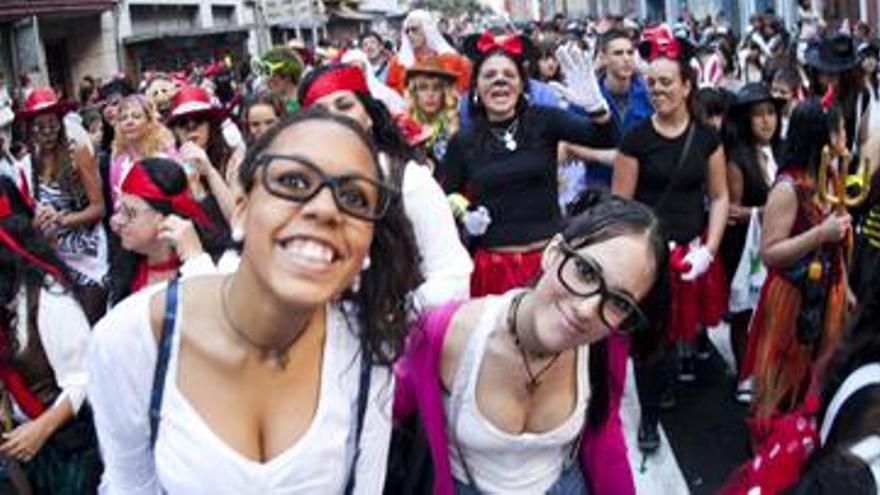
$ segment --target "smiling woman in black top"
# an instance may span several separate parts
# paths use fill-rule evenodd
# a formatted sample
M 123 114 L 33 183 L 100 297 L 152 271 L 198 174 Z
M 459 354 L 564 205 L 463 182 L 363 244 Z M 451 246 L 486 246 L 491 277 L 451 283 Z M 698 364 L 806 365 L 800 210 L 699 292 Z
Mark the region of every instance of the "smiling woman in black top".
M 485 207 L 492 218 L 488 228 L 476 241 L 475 268 L 471 283 L 471 292 L 474 297 L 490 294 L 499 294 L 528 282 L 538 274 L 542 248 L 559 228 L 560 214 L 558 203 L 557 168 L 557 146 L 561 140 L 595 147 L 612 146 L 617 138 L 617 130 L 604 108 L 592 114 L 592 120 L 555 108 L 530 106 L 526 98 L 528 80 L 523 64 L 525 41 L 517 36 L 500 39 L 484 34 L 466 41 L 466 50 L 474 55 L 475 61 L 468 98 L 469 124 L 453 137 L 439 171 L 446 193 L 462 193 L 468 196 L 472 204 Z
M 686 42 L 673 37 L 665 25 L 645 32 L 640 49 L 644 58 L 650 62 L 646 80 L 655 113 L 628 132 L 622 139 L 614 165 L 612 192 L 628 198 L 634 198 L 654 208 L 668 241 L 675 244 L 670 257 L 670 300 L 665 332 L 668 342 L 693 343 L 699 326 L 718 324 L 727 304 L 723 271 L 718 263 L 713 262 L 720 245 L 728 216 L 728 193 L 726 179 L 726 161 L 720 139 L 715 130 L 698 122 L 691 108 L 696 86 L 696 77 L 688 62 L 689 54 Z M 658 422 L 660 398 L 667 389 L 670 369 L 674 364 L 675 352 L 670 348 L 666 354 L 670 358 L 658 364 L 636 367 L 643 421 L 639 431 L 639 448 L 647 453 L 659 448 Z M 694 379 L 691 359 L 682 360 L 681 380 Z M 709 199 L 708 214 L 704 205 L 706 195 Z

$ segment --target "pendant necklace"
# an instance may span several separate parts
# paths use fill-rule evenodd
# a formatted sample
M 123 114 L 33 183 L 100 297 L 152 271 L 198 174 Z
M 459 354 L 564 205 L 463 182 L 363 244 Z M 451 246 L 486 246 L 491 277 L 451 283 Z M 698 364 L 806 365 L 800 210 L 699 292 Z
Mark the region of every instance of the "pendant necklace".
M 526 352 L 522 346 L 517 327 L 517 315 L 519 306 L 527 291 L 523 291 L 518 294 L 512 299 L 508 312 L 508 328 L 513 338 L 522 360 L 528 377 L 525 387 L 528 394 L 532 396 L 541 384 L 541 376 L 548 371 L 561 355 L 559 352 L 555 353 L 546 365 L 544 365 L 536 374 L 532 370 Z
M 515 135 L 518 129 L 518 117 L 512 121 L 502 133 L 499 129 L 490 127 L 490 131 L 494 135 L 496 139 L 500 140 L 508 151 L 513 152 L 517 150 L 518 144 L 515 138 Z
M 221 306 L 224 319 L 227 325 L 239 339 L 260 352 L 262 358 L 270 358 L 282 370 L 286 369 L 289 362 L 290 349 L 304 332 L 300 332 L 290 338 L 289 341 L 281 345 L 275 345 L 258 342 L 241 329 L 238 326 L 233 319 L 228 307 L 231 294 L 231 287 L 232 277 L 227 277 L 223 282 L 221 286 Z

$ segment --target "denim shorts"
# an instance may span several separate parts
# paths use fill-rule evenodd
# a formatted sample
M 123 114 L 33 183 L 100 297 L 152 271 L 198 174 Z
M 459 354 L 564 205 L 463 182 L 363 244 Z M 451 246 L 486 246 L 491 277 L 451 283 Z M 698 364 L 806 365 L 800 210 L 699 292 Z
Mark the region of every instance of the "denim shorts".
M 557 479 L 546 493 L 548 495 L 590 495 L 579 462 L 572 462 L 562 471 Z M 453 478 L 455 495 L 479 495 L 482 493 L 478 489 L 467 482 L 463 482 Z

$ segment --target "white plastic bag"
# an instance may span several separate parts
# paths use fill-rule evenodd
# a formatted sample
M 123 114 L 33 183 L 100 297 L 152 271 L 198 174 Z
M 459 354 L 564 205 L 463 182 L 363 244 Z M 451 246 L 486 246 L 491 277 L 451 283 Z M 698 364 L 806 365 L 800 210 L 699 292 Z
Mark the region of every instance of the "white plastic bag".
M 729 302 L 729 308 L 732 313 L 736 313 L 756 308 L 762 287 L 767 275 L 767 271 L 761 260 L 760 252 L 761 238 L 761 224 L 757 209 L 753 209 L 751 214 L 743 250 L 741 257 L 731 283 Z

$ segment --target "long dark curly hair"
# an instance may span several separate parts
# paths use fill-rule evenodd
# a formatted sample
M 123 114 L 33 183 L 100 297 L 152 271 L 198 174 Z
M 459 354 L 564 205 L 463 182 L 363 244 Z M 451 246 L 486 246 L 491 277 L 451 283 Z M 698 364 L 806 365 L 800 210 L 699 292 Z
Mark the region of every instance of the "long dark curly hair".
M 15 309 L 10 307 L 22 288 L 47 287 L 59 285 L 64 290 L 69 290 L 71 283 L 68 267 L 58 257 L 54 249 L 40 231 L 33 227 L 33 216 L 13 181 L 5 177 L 0 177 L 0 197 L 8 201 L 11 208 L 11 214 L 0 218 L 0 228 L 28 252 L 56 270 L 60 277 L 49 272 L 46 268 L 38 266 L 12 249 L 4 242 L 0 240 L 0 327 L 9 333 L 8 340 L 14 344 L 9 351 L 14 352 L 16 317 Z M 0 356 L 0 360 L 4 359 L 8 356 Z
M 402 352 L 404 339 L 414 311 L 414 302 L 411 294 L 423 280 L 420 270 L 420 257 L 410 223 L 404 212 L 400 196 L 394 198 L 385 216 L 374 223 L 374 231 L 369 253 L 372 264 L 361 275 L 360 289 L 356 292 L 348 291 L 342 295 L 343 300 L 353 303 L 353 315 L 359 323 L 361 351 L 377 365 L 390 366 Z M 284 130 L 310 121 L 321 121 L 332 122 L 354 132 L 371 151 L 379 178 L 389 183 L 389 178 L 378 165 L 377 150 L 370 138 L 356 122 L 344 116 L 338 115 L 316 106 L 287 117 L 261 136 L 248 151 L 239 171 L 239 180 L 246 194 L 250 193 L 255 186 L 259 159 Z
M 43 158 L 48 152 L 55 156 L 56 167 L 52 172 L 52 178 L 62 190 L 72 196 L 75 204 L 75 212 L 88 205 L 88 199 L 84 187 L 74 164 L 68 151 L 69 142 L 62 117 L 57 117 L 59 128 L 56 135 L 56 144 L 53 150 L 41 150 L 37 144 L 36 137 L 29 127 L 28 144 L 33 163 L 31 174 L 32 184 L 39 185 L 43 180 L 45 164 Z M 34 193 L 38 200 L 40 195 L 39 187 L 35 187 Z
M 188 183 L 186 175 L 182 167 L 177 163 L 171 160 L 162 158 L 147 158 L 141 160 L 140 164 L 150 178 L 162 191 L 170 197 L 182 193 L 188 189 Z M 131 284 L 145 255 L 120 248 L 113 258 L 111 265 L 110 298 L 112 304 L 116 304 L 130 294 Z M 200 225 L 194 222 L 195 228 L 198 234 L 204 250 L 214 258 L 219 257 L 225 249 L 231 246 L 225 229 L 215 225 Z M 164 215 L 174 214 L 189 219 L 187 215 L 174 209 L 168 200 L 144 199 L 153 209 Z

